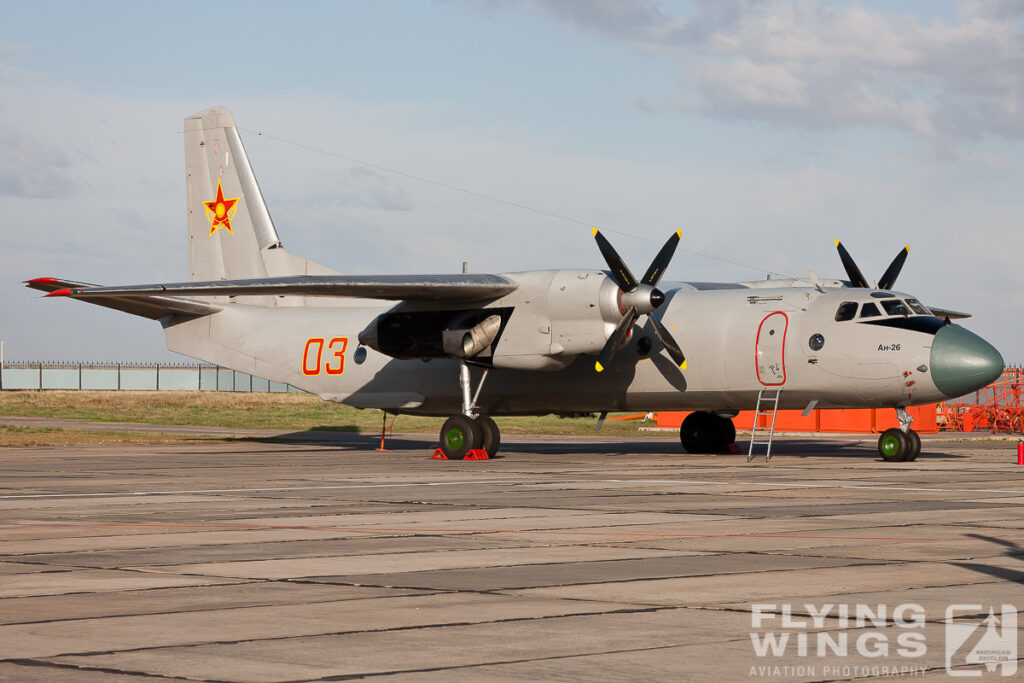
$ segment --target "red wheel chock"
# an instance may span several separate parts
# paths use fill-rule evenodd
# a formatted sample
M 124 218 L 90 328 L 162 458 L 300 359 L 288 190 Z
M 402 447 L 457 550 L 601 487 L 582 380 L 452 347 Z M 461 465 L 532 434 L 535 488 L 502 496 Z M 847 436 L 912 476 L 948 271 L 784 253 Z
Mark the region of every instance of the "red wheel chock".
M 488 460 L 489 456 L 484 449 L 470 449 L 464 457 L 463 460 Z M 445 460 L 449 459 L 440 448 L 437 448 L 432 456 L 432 459 Z

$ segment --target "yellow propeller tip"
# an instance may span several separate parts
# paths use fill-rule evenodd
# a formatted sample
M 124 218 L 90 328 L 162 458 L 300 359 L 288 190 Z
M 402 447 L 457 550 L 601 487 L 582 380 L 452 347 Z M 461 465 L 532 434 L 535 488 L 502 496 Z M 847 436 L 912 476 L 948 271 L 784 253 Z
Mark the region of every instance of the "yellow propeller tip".
M 837 239 L 835 239 L 835 246 L 839 247 L 840 241 L 837 237 Z
M 910 250 L 910 248 L 909 244 L 905 246 L 905 249 L 908 254 Z
M 681 238 L 681 233 L 682 233 L 681 229 L 676 231 L 676 236 L 680 238 Z
M 595 237 L 599 231 L 598 232 L 598 228 L 594 227 L 592 227 L 592 233 Z
M 597 372 L 602 372 L 604 368 L 600 362 L 598 361 L 599 362 L 595 362 L 595 368 Z
M 685 370 L 687 369 L 687 361 L 684 360 L 682 364 L 680 365 L 680 369 Z

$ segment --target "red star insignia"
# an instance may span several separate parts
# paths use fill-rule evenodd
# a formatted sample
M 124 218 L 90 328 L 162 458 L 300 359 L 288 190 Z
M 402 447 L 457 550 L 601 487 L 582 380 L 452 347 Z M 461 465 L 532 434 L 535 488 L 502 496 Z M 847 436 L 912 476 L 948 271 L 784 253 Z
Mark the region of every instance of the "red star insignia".
M 223 193 L 220 179 L 218 179 L 217 191 L 215 201 L 204 202 L 207 212 L 207 216 L 211 223 L 211 229 L 209 234 L 212 236 L 217 229 L 222 227 L 227 229 L 228 232 L 233 234 L 231 226 L 231 220 L 234 216 L 237 210 L 236 205 L 240 198 L 225 199 Z

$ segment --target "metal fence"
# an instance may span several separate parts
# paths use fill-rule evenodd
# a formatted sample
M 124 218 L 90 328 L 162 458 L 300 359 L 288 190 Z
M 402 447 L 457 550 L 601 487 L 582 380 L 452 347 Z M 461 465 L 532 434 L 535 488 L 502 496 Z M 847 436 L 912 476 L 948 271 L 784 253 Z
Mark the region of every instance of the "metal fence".
M 256 392 L 277 392 L 300 391 L 290 385 L 272 381 L 213 365 L 197 364 L 74 362 L 31 361 L 27 362 L 5 362 L 0 370 L 0 390 L 154 390 Z

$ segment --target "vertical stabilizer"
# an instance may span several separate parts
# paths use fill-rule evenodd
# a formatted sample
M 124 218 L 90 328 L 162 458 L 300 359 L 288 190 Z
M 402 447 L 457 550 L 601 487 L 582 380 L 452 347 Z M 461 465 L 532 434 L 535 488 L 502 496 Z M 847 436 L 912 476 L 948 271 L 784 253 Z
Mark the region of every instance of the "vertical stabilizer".
M 326 274 L 334 272 L 290 254 L 283 250 L 230 112 L 224 107 L 211 107 L 184 120 L 190 280 L 243 279 L 291 275 Z

